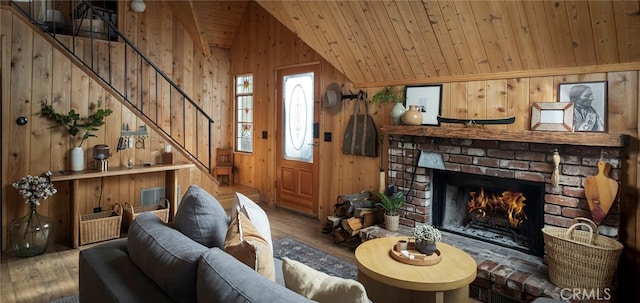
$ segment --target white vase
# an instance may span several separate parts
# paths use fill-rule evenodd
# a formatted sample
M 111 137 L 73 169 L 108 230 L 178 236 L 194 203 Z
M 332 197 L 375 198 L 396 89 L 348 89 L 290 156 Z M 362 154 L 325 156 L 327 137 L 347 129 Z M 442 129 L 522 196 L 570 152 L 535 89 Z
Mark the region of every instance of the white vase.
M 391 110 L 391 116 L 395 125 L 400 125 L 402 121 L 401 120 L 402 117 L 406 110 L 402 103 L 395 103 L 395 104 Z
M 71 170 L 74 171 L 80 171 L 84 170 L 84 163 L 85 165 L 84 156 L 84 150 L 80 147 L 74 147 L 71 151 Z

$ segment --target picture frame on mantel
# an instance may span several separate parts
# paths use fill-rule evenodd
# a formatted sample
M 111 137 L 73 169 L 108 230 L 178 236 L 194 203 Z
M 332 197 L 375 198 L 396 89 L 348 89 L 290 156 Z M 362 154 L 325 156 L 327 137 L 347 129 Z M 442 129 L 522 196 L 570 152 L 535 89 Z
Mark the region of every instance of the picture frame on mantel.
M 531 118 L 531 130 L 555 131 L 573 132 L 574 110 L 574 104 L 571 102 L 538 102 L 533 104 Z
M 573 127 L 575 132 L 606 132 L 607 118 L 607 81 L 595 81 L 592 82 L 560 83 L 558 93 L 559 95 L 558 102 L 574 102 L 574 118 Z
M 437 118 L 441 113 L 442 91 L 442 84 L 438 84 L 434 85 L 413 85 L 405 86 L 405 106 L 407 109 L 412 105 L 418 105 L 423 117 L 422 125 L 428 125 L 439 126 L 440 124 Z

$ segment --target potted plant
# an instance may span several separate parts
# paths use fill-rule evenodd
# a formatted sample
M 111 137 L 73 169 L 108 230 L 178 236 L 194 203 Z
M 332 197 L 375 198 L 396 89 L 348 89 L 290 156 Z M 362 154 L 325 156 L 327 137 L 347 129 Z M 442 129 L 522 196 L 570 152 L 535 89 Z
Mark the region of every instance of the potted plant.
M 413 231 L 413 235 L 415 238 L 415 242 L 416 250 L 424 254 L 429 255 L 433 254 L 436 250 L 436 242 L 442 240 L 442 235 L 440 231 L 435 227 L 431 225 L 427 224 L 422 224 L 414 227 Z
M 393 103 L 395 104 L 390 113 L 394 124 L 398 125 L 401 123 L 401 119 L 402 115 L 406 112 L 406 108 L 403 106 L 402 101 L 401 95 L 396 90 L 395 86 L 387 86 L 375 94 L 373 96 L 371 100 L 372 103 L 384 104 Z
M 385 228 L 390 231 L 394 231 L 398 230 L 399 216 L 397 212 L 404 204 L 404 192 L 397 192 L 390 196 L 380 192 L 376 192 L 376 195 L 380 198 L 380 203 L 378 203 L 385 211 Z
M 66 128 L 67 132 L 70 136 L 74 147 L 71 152 L 71 171 L 82 171 L 84 168 L 84 151 L 82 148 L 82 144 L 90 137 L 97 137 L 94 133 L 101 126 L 105 124 L 104 119 L 112 113 L 112 109 L 105 109 L 101 108 L 101 102 L 98 102 L 96 111 L 88 116 L 87 118 L 81 119 L 79 114 L 72 109 L 66 114 L 61 114 L 57 113 L 51 104 L 43 103 L 41 110 L 41 114 L 51 120 L 55 123 L 54 127 L 58 127 L 62 126 Z M 78 145 L 76 142 L 80 133 L 81 135 Z

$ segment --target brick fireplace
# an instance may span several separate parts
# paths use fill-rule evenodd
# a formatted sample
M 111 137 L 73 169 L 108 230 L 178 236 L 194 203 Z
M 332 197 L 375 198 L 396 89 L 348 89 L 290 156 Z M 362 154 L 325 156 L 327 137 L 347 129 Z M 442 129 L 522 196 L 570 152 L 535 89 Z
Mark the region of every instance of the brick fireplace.
M 597 174 L 597 163 L 601 159 L 611 164 L 610 177 L 619 181 L 622 161 L 623 144 L 608 146 L 604 144 L 560 144 L 561 140 L 538 139 L 528 143 L 526 138 L 508 139 L 509 135 L 495 139 L 485 138 L 481 135 L 466 139 L 457 129 L 453 136 L 447 136 L 447 131 L 441 129 L 436 136 L 388 131 L 388 183 L 408 193 L 408 202 L 401 211 L 400 225 L 410 228 L 419 223 L 441 224 L 433 212 L 438 210 L 434 197 L 434 172 L 451 172 L 464 175 L 453 177 L 468 180 L 475 177 L 495 177 L 504 180 L 522 181 L 539 185 L 542 192 L 537 199 L 525 201 L 539 210 L 541 223 L 531 232 L 541 239 L 542 233 L 539 228 L 546 226 L 569 227 L 575 217 L 591 217 L 583 186 L 585 178 Z M 478 277 L 472 286 L 472 295 L 484 302 L 514 302 L 494 299 L 501 295 L 523 302 L 527 302 L 538 296 L 549 296 L 558 298 L 559 289 L 549 282 L 541 252 L 527 251 L 530 257 L 514 258 L 516 263 L 526 263 L 526 265 L 509 263 L 505 265 L 486 256 L 473 255 L 478 264 Z M 619 203 L 615 203 L 600 227 L 600 234 L 617 237 L 620 220 Z M 421 154 L 425 152 L 434 155 L 441 155 L 445 165 L 440 169 L 416 166 Z M 552 158 L 554 149 L 561 155 L 559 186 L 552 186 L 551 178 L 554 167 Z M 536 280 L 525 271 L 517 270 L 522 267 L 535 267 L 539 270 Z M 500 247 L 499 251 L 507 256 L 517 255 L 509 248 Z M 490 241 L 474 239 L 484 246 Z M 463 241 L 465 246 L 473 246 L 473 242 Z M 499 130 L 491 132 L 499 135 Z M 484 251 L 490 251 L 495 249 L 489 248 Z

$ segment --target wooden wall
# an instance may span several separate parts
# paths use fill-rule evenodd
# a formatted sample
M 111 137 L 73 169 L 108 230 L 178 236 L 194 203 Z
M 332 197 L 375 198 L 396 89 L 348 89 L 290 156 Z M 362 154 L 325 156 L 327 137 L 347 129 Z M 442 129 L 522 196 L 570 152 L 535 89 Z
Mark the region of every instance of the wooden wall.
M 431 83 L 443 83 L 442 116 L 479 118 L 517 116 L 515 124 L 489 127 L 523 130 L 529 130 L 531 106 L 535 102 L 553 102 L 557 100 L 558 84 L 565 82 L 608 81 L 608 132 L 630 135 L 631 139 L 626 149 L 626 160 L 623 166 L 624 174 L 622 204 L 623 215 L 620 236 L 626 247 L 622 262 L 631 266 L 622 268 L 629 283 L 637 283 L 637 274 L 640 270 L 639 248 L 640 244 L 640 212 L 637 208 L 639 181 L 638 174 L 638 111 L 640 80 L 640 63 L 583 68 L 558 69 L 494 75 L 476 79 L 471 76 L 456 78 L 436 78 Z M 263 202 L 275 204 L 275 133 L 276 129 L 275 112 L 275 69 L 279 67 L 317 62 L 322 64 L 321 84 L 322 90 L 334 81 L 345 85 L 343 92 L 358 91 L 347 79 L 271 16 L 256 4 L 250 3 L 238 38 L 231 48 L 231 76 L 244 73 L 253 73 L 255 78 L 255 152 L 250 155 L 236 154 L 236 164 L 239 175 L 236 180 L 242 184 L 259 188 Z M 353 111 L 354 102 L 346 101 L 338 112 L 323 109 L 321 114 L 320 133 L 333 132 L 333 142 L 320 142 L 320 204 L 318 212 L 320 221 L 331 212 L 337 195 L 378 188 L 378 175 L 379 159 L 346 155 L 341 154 L 343 134 L 349 117 Z M 368 108 L 378 126 L 392 123 L 389 112 L 392 105 L 373 105 Z M 371 97 L 381 87 L 367 87 L 366 90 Z M 260 139 L 261 131 L 268 131 L 269 139 Z
M 151 130 L 144 149 L 116 150 L 122 124 L 128 124 L 131 130 L 145 124 L 104 89 L 22 20 L 5 7 L 0 12 L 0 34 L 2 47 L 2 249 L 6 249 L 9 222 L 27 213 L 27 205 L 10 183 L 28 174 L 39 175 L 48 170 L 55 171 L 69 169 L 68 161 L 71 144 L 68 135 L 60 129 L 50 129 L 50 121 L 38 116 L 42 102 L 52 102 L 58 111 L 66 113 L 71 107 L 85 117 L 99 100 L 114 112 L 96 134 L 98 138 L 91 138 L 83 145 L 88 164 L 92 147 L 97 144 L 108 144 L 111 148 L 110 168 L 125 165 L 130 158 L 139 166 L 144 162 L 158 162 L 166 144 L 165 139 Z M 213 57 L 206 59 L 193 47 L 193 43 L 180 24 L 175 20 L 165 2 L 157 2 L 157 5 L 148 5 L 146 14 L 135 14 L 128 11 L 128 4 L 122 8 L 120 27 L 139 48 L 201 106 L 214 120 L 213 148 L 228 145 L 227 112 L 229 105 L 227 101 L 229 82 L 229 50 L 212 48 Z M 80 181 L 81 195 L 86 197 L 86 203 L 80 206 L 80 213 L 89 213 L 99 204 L 105 208 L 116 202 L 140 204 L 140 188 L 164 187 L 164 176 L 161 172 L 141 175 Z M 59 192 L 42 203 L 38 210 L 43 214 L 52 217 L 56 225 L 54 242 L 70 243 L 69 234 L 68 184 L 61 182 L 54 184 Z M 182 194 L 190 184 L 197 184 L 214 194 L 218 188 L 209 176 L 196 169 L 179 171 Z M 20 127 L 15 122 L 20 115 L 26 117 L 29 123 Z M 195 142 L 194 133 L 186 131 L 187 142 Z M 135 87 L 131 94 L 141 94 Z M 116 49 L 119 43 L 112 43 Z

